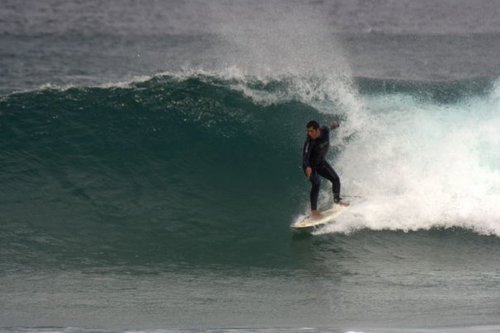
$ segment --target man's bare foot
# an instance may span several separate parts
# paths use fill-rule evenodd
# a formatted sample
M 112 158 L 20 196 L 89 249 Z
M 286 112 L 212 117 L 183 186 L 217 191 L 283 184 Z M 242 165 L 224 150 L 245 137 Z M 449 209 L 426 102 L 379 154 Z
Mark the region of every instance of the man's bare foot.
M 311 213 L 311 217 L 314 219 L 318 219 L 324 216 L 317 210 L 312 210 Z

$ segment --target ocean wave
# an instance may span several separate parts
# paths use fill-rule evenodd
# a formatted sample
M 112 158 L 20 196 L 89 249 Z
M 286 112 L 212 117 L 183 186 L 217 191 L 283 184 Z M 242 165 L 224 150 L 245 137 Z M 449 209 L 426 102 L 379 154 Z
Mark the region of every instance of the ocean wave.
M 75 205 L 95 218 L 116 214 L 122 218 L 144 214 L 168 199 L 168 207 L 156 211 L 155 219 L 173 215 L 179 220 L 212 220 L 211 228 L 224 228 L 231 210 L 247 205 L 248 199 L 235 197 L 233 193 L 266 193 L 260 202 L 262 212 L 273 210 L 278 199 L 281 212 L 275 215 L 277 226 L 307 211 L 309 183 L 304 182 L 300 168 L 300 150 L 304 137 L 304 124 L 313 117 L 323 122 L 333 118 L 341 121 L 342 125 L 333 137 L 330 160 L 341 175 L 344 193 L 362 195 L 367 200 L 353 206 L 338 222 L 320 232 L 350 232 L 362 229 L 383 230 L 412 230 L 461 227 L 483 234 L 500 235 L 500 212 L 496 205 L 500 188 L 499 138 L 496 129 L 500 124 L 498 86 L 496 80 L 486 79 L 438 83 L 395 82 L 386 80 L 281 76 L 272 78 L 249 76 L 234 67 L 225 72 L 186 71 L 167 73 L 94 87 L 61 87 L 47 86 L 35 91 L 11 94 L 0 101 L 2 163 L 4 167 L 2 182 L 18 202 L 27 209 L 33 206 L 39 190 L 45 191 L 43 202 L 58 202 L 54 209 L 64 217 L 72 215 L 65 207 Z M 256 211 L 249 211 L 244 219 L 257 221 L 265 218 Z M 206 207 L 185 216 L 176 212 L 194 206 Z M 4 200 L 4 209 L 15 216 L 13 200 Z M 331 199 L 324 190 L 321 204 L 325 207 Z M 214 210 L 213 197 L 224 203 Z

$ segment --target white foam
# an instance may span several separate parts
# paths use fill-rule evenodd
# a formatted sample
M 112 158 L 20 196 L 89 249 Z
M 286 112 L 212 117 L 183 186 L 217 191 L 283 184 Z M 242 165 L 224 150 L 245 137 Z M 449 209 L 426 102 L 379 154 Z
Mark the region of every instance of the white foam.
M 364 117 L 357 117 L 359 110 L 355 111 L 344 125 L 345 133 L 355 133 L 355 139 L 347 144 L 335 163 L 343 182 L 344 192 L 362 194 L 367 200 L 354 206 L 341 216 L 338 222 L 319 232 L 348 232 L 365 228 L 376 230 L 415 230 L 439 227 L 447 228 L 458 227 L 466 228 L 482 234 L 500 235 L 500 101 L 494 89 L 490 96 L 474 98 L 451 105 L 442 105 L 428 101 L 424 102 L 402 95 L 364 97 Z

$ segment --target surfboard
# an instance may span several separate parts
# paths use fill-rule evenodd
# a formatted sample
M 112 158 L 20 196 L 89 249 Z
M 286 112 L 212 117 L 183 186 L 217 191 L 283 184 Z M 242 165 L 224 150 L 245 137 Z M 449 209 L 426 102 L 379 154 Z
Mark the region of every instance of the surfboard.
M 302 220 L 292 225 L 291 224 L 291 228 L 296 231 L 310 231 L 325 225 L 332 222 L 341 214 L 347 209 L 349 208 L 349 206 L 335 205 L 334 207 L 328 210 L 321 212 L 323 216 L 320 218 L 312 218 L 308 216 Z

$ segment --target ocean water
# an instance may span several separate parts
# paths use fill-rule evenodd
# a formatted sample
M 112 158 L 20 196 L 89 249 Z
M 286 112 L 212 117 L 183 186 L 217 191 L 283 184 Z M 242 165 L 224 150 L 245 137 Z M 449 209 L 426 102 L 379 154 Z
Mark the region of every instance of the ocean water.
M 0 332 L 374 332 L 500 332 L 500 5 L 494 1 L 272 1 L 54 1 L 3 0 L 0 4 L 0 277 Z M 339 120 L 342 126 L 333 133 L 328 158 L 341 177 L 343 194 L 353 205 L 334 223 L 309 234 L 292 234 L 290 225 L 307 213 L 309 185 L 301 170 L 301 152 L 307 120 Z M 328 184 L 323 182 L 319 205 L 324 209 L 332 203 Z

